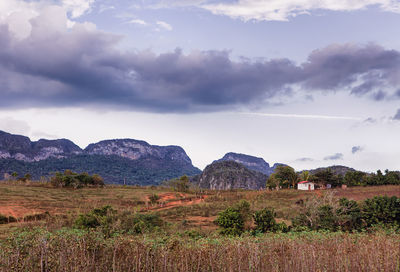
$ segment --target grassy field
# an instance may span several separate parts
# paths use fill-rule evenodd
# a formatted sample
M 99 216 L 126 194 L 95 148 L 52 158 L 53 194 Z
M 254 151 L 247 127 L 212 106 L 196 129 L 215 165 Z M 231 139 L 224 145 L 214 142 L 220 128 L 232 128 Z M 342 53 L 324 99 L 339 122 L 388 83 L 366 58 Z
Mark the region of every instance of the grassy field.
M 0 182 L 0 214 L 17 217 L 18 222 L 0 225 L 0 271 L 188 271 L 400 271 L 400 234 L 389 231 L 381 231 L 370 233 L 341 233 L 307 232 L 280 234 L 267 234 L 254 237 L 248 234 L 237 238 L 229 238 L 218 235 L 214 221 L 218 213 L 244 199 L 249 202 L 252 210 L 258 210 L 266 207 L 275 209 L 278 220 L 290 225 L 293 217 L 297 215 L 300 202 L 314 196 L 321 197 L 327 193 L 334 193 L 337 198 L 344 197 L 358 201 L 378 195 L 400 196 L 400 186 L 358 187 L 325 191 L 315 191 L 311 192 L 292 190 L 268 191 L 194 191 L 187 193 L 175 192 L 167 188 L 155 187 L 106 186 L 102 188 L 90 188 L 76 189 L 54 188 L 38 183 L 17 183 Z M 126 234 L 109 237 L 103 237 L 100 232 L 74 229 L 73 225 L 78 215 L 109 204 L 119 212 L 129 211 L 133 213 L 150 214 L 158 214 L 168 226 L 157 232 L 137 235 Z M 51 215 L 43 220 L 23 220 L 27 217 L 47 212 Z M 152 204 L 150 200 L 152 195 L 158 195 L 158 201 Z
M 314 195 L 320 196 L 328 191 L 305 191 L 291 190 L 269 191 L 208 191 L 185 193 L 180 193 L 161 187 L 107 186 L 103 188 L 84 188 L 80 189 L 54 188 L 32 182 L 31 184 L 0 182 L 0 214 L 17 218 L 21 220 L 25 216 L 47 212 L 53 215 L 62 215 L 82 213 L 106 205 L 111 205 L 114 209 L 147 212 L 157 212 L 168 222 L 178 223 L 185 220 L 187 227 L 216 228 L 212 222 L 218 213 L 242 199 L 249 201 L 252 210 L 258 210 L 266 207 L 275 209 L 278 218 L 290 224 L 290 219 L 297 215 L 298 202 Z M 375 186 L 373 187 L 357 187 L 333 190 L 336 197 L 344 197 L 359 201 L 377 195 L 400 196 L 400 186 Z M 149 197 L 155 194 L 160 197 L 157 204 L 150 204 Z M 0 226 L 0 232 L 6 230 L 7 226 Z

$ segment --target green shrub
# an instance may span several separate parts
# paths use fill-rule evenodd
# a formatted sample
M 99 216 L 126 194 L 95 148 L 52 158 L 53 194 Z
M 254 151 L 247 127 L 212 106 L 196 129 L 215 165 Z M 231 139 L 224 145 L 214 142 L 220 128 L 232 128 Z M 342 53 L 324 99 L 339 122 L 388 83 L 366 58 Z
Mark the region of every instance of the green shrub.
M 234 206 L 240 213 L 241 214 L 244 221 L 245 222 L 251 218 L 251 214 L 250 203 L 247 201 L 243 199 L 242 199 Z
M 277 224 L 275 220 L 275 213 L 273 209 L 268 209 L 264 209 L 259 211 L 256 211 L 253 215 L 254 222 L 256 226 L 255 229 L 256 232 L 259 232 L 263 233 L 268 232 L 272 232 L 276 231 Z
M 86 229 L 99 228 L 106 236 L 110 236 L 115 233 L 127 233 L 136 234 L 154 231 L 165 224 L 158 214 L 145 214 L 125 212 L 119 214 L 110 206 L 104 206 L 104 207 L 95 209 L 85 214 L 80 214 L 75 223 L 75 227 L 81 229 Z
M 318 208 L 318 216 L 317 220 L 316 229 L 323 230 L 336 231 L 338 228 L 338 219 L 332 206 L 328 205 L 323 205 Z
M 101 208 L 97 208 L 88 213 L 79 215 L 78 219 L 75 222 L 75 227 L 83 229 L 87 229 L 94 228 L 104 225 L 113 221 L 112 215 L 114 214 L 115 210 L 112 209 L 112 207 L 107 205 Z
M 362 221 L 361 209 L 357 202 L 353 200 L 349 200 L 345 198 L 343 198 L 339 200 L 339 207 L 337 210 L 338 222 L 339 228 L 343 231 L 361 230 L 363 222 Z
M 102 178 L 98 174 L 90 175 L 87 173 L 75 173 L 69 170 L 67 170 L 63 172 L 65 173 L 56 172 L 54 176 L 50 178 L 50 182 L 53 186 L 58 187 L 66 187 L 81 188 L 87 186 L 104 186 L 104 182 Z
M 234 207 L 230 207 L 225 210 L 219 213 L 218 217 L 215 221 L 216 224 L 221 227 L 220 233 L 226 235 L 232 235 L 234 236 L 242 234 L 244 230 L 244 222 L 242 214 L 241 214 L 239 209 Z
M 119 230 L 120 232 L 137 234 L 154 231 L 160 228 L 164 225 L 164 221 L 160 217 L 158 214 L 142 214 L 138 213 L 134 214 L 126 213 L 119 217 L 121 221 L 121 225 Z
M 377 196 L 373 198 L 365 200 L 362 206 L 362 216 L 365 223 L 367 227 L 369 227 L 376 224 L 380 224 L 395 225 L 395 224 L 400 225 L 400 198 L 394 197 L 396 196 L 391 197 L 383 196 Z

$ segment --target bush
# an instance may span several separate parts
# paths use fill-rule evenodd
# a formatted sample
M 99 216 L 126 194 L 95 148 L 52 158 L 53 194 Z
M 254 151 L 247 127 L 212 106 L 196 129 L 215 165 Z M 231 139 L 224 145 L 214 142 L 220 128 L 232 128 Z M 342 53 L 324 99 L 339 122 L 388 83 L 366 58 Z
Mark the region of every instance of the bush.
M 98 175 L 96 174 L 92 175 L 92 176 L 87 173 L 75 173 L 69 170 L 67 170 L 62 173 L 56 172 L 54 176 L 50 178 L 50 182 L 53 186 L 58 187 L 66 187 L 81 188 L 87 186 L 104 186 L 104 182 L 102 178 Z
M 249 202 L 243 199 L 242 199 L 234 206 L 240 213 L 241 214 L 244 221 L 245 222 L 250 219 L 251 215 L 250 204 Z
M 293 225 L 296 229 L 305 227 L 312 230 L 327 230 L 334 231 L 339 230 L 348 231 L 361 230 L 364 228 L 369 228 L 379 226 L 384 227 L 382 228 L 400 226 L 400 199 L 395 196 L 391 197 L 383 196 L 377 196 L 371 199 L 367 199 L 360 205 L 355 201 L 343 198 L 336 202 L 332 202 L 331 205 L 324 203 L 319 203 L 315 202 L 313 205 L 309 205 L 304 211 L 293 219 Z
M 98 208 L 94 209 L 88 213 L 79 215 L 78 219 L 75 222 L 75 227 L 83 229 L 87 229 L 94 228 L 107 225 L 107 223 L 111 223 L 113 220 L 112 216 L 115 212 L 116 211 L 112 209 L 112 207 L 107 205 L 101 208 Z
M 256 211 L 253 215 L 253 217 L 255 225 L 256 225 L 255 232 L 265 233 L 266 232 L 273 232 L 277 230 L 277 224 L 275 220 L 275 213 L 273 209 L 262 209 L 264 210 Z
M 339 200 L 339 207 L 337 211 L 338 221 L 339 228 L 343 231 L 361 230 L 362 226 L 362 218 L 361 211 L 360 207 L 357 202 L 353 200 L 349 200 L 345 198 L 343 198 Z
M 79 215 L 79 216 L 75 222 L 75 228 L 86 229 L 99 228 L 106 236 L 110 236 L 115 233 L 127 233 L 136 234 L 154 231 L 165 224 L 158 214 L 138 214 L 140 213 L 133 214 L 130 212 L 123 212 L 122 214 L 118 214 L 111 206 L 103 206 L 105 207 L 94 209 L 88 213 Z
M 226 235 L 234 235 L 232 236 L 240 235 L 243 233 L 244 229 L 244 222 L 242 214 L 241 214 L 239 209 L 234 207 L 230 207 L 225 210 L 219 213 L 218 217 L 215 222 L 217 225 L 221 227 L 220 233 Z
M 158 214 L 138 214 L 140 213 L 134 214 L 126 213 L 120 217 L 121 223 L 120 232 L 136 234 L 140 234 L 142 233 L 155 231 L 164 225 L 164 221 L 160 217 Z
M 320 230 L 324 230 L 335 231 L 338 229 L 338 219 L 335 213 L 335 211 L 333 207 L 328 205 L 323 205 L 318 208 L 318 216 L 317 220 L 316 229 Z
M 362 206 L 362 216 L 365 223 L 367 227 L 377 224 L 394 225 L 400 225 L 400 198 L 394 197 L 396 196 L 391 197 L 383 196 L 377 196 L 373 198 L 365 200 Z

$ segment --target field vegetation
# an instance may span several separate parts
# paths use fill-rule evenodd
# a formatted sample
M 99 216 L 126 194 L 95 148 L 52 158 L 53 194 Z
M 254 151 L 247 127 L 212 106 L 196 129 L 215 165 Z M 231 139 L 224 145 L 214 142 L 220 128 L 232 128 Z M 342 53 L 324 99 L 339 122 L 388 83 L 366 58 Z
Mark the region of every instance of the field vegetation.
M 290 189 L 277 190 L 245 191 L 240 190 L 224 191 L 202 190 L 188 186 L 187 179 L 183 178 L 159 187 L 111 186 L 58 186 L 48 182 L 8 181 L 0 182 L 0 271 L 235 271 L 400 271 L 400 235 L 398 226 L 400 221 L 400 187 L 396 185 L 364 187 L 307 192 Z

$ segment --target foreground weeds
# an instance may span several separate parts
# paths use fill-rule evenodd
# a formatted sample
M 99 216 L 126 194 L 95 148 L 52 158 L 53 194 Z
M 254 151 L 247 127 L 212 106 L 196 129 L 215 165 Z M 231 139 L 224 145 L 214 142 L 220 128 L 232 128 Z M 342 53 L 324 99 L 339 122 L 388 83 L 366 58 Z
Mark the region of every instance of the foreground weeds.
M 0 271 L 125 271 L 313 271 L 400 271 L 400 234 L 378 232 L 373 234 L 324 233 L 312 232 L 281 234 L 268 234 L 256 237 L 248 236 L 238 238 L 220 237 L 199 238 L 194 239 L 184 235 L 178 236 L 163 236 L 159 237 L 151 235 L 122 236 L 105 239 L 99 232 L 67 229 L 63 229 L 52 233 L 39 228 L 28 231 L 16 232 L 0 243 Z

